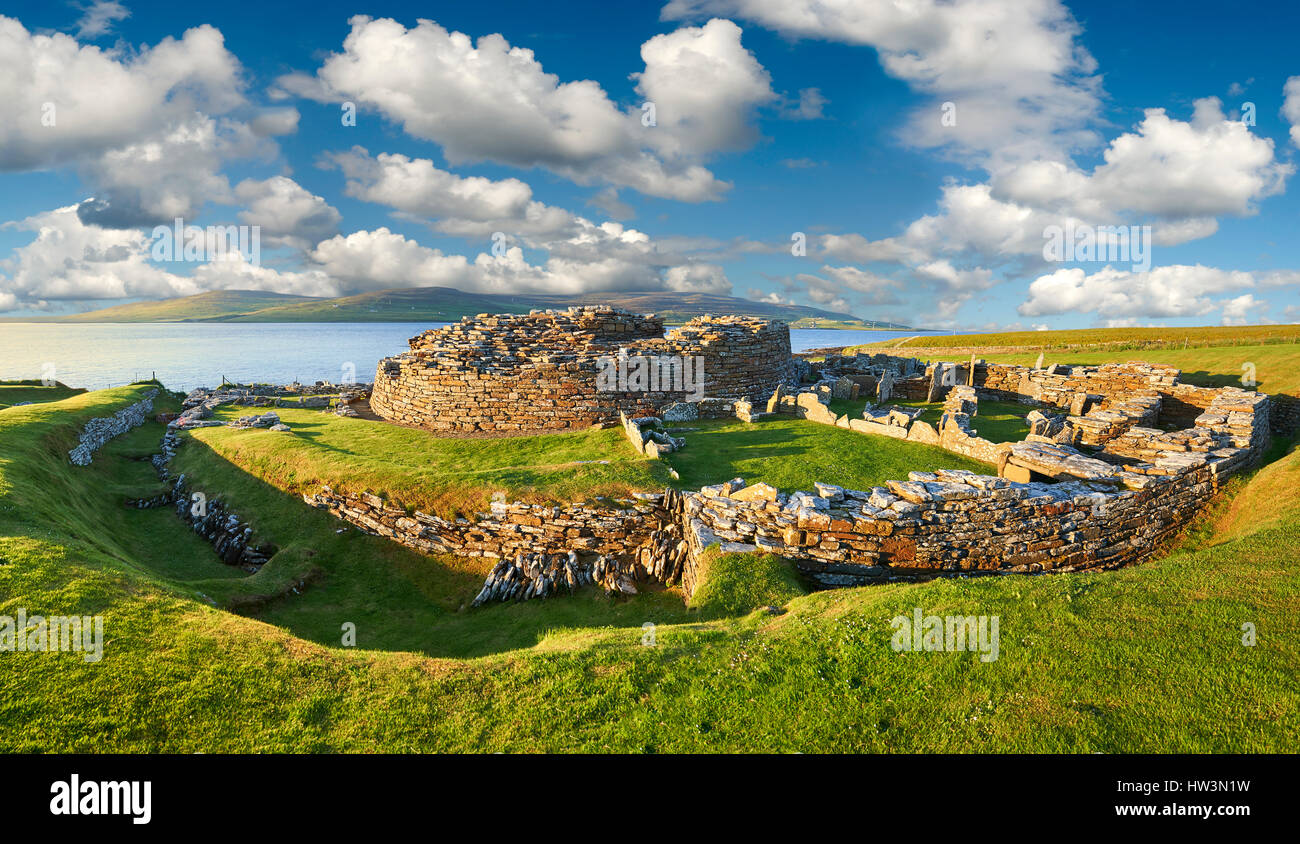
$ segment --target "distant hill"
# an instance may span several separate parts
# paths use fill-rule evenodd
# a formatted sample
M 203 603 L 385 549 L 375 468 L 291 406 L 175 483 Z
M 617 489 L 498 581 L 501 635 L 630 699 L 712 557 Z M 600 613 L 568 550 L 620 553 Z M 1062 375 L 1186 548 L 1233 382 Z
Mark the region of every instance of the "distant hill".
M 64 315 L 40 321 L 77 322 L 164 322 L 218 320 L 229 320 L 240 315 L 291 303 L 308 303 L 322 300 L 311 297 L 245 290 L 224 290 L 204 293 L 182 298 L 153 301 L 141 301 L 83 313 Z
M 442 287 L 392 289 L 339 298 L 322 298 L 239 290 L 216 291 L 183 298 L 127 304 L 84 313 L 48 318 L 40 321 L 75 322 L 191 322 L 200 321 L 249 322 L 448 322 L 482 313 L 523 313 L 540 308 L 560 309 L 576 305 L 607 305 L 642 313 L 657 313 L 669 323 L 681 323 L 701 314 L 736 314 L 783 320 L 796 327 L 859 328 L 908 328 L 897 324 L 864 320 L 852 315 L 805 306 L 776 304 L 711 294 L 652 291 L 567 295 L 528 294 L 512 295 L 472 293 Z

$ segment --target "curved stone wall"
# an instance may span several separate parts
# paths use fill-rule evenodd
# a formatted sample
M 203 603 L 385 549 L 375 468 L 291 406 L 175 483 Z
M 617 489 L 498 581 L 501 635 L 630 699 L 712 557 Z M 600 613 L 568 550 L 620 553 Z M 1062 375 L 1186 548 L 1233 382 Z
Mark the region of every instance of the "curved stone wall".
M 509 432 L 579 428 L 616 420 L 621 412 L 631 416 L 655 415 L 668 405 L 700 398 L 701 391 L 655 382 L 652 390 L 612 389 L 598 381 L 601 365 L 625 351 L 629 357 L 687 358 L 703 372 L 702 396 L 712 399 L 764 399 L 793 376 L 788 327 L 783 322 L 733 316 L 697 318 L 665 335 L 662 319 L 598 306 L 518 315 L 483 315 L 421 334 L 410 341 L 410 352 L 379 362 L 370 404 L 375 413 L 391 421 L 445 432 Z

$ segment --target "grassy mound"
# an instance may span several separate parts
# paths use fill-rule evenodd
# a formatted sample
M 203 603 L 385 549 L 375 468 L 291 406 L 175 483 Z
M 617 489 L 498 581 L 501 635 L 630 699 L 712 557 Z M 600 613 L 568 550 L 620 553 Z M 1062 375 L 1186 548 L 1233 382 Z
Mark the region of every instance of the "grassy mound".
M 107 642 L 101 663 L 70 653 L 0 653 L 0 749 L 35 751 L 988 751 L 1292 751 L 1300 728 L 1300 586 L 1294 552 L 1300 531 L 1289 505 L 1263 506 L 1274 498 L 1264 486 L 1249 532 L 1226 525 L 1214 544 L 1118 572 L 958 580 L 831 591 L 787 598 L 785 615 L 714 616 L 685 610 L 676 595 L 649 595 L 604 607 L 598 596 L 458 611 L 453 573 L 355 532 L 338 535 L 303 504 L 228 464 L 228 491 L 287 553 L 315 552 L 323 576 L 300 595 L 286 594 L 257 620 L 214 608 L 196 593 L 194 571 L 163 571 L 160 558 L 201 566 L 203 549 L 183 543 L 188 532 L 171 514 L 124 511 L 120 499 L 149 485 L 151 468 L 137 458 L 154 431 L 118 439 L 83 469 L 66 462 L 78 425 L 132 401 L 140 390 L 122 387 L 0 413 L 0 612 L 103 614 Z M 986 663 L 973 653 L 895 653 L 889 620 L 919 607 L 926 613 L 999 616 L 1000 658 Z M 743 594 L 744 557 L 713 573 L 717 606 Z M 442 607 L 447 626 L 430 625 L 397 601 L 416 591 Z M 1300 471 L 1300 456 L 1292 452 L 1243 488 L 1243 507 L 1256 487 Z M 755 579 L 769 590 L 730 605 L 780 600 L 780 579 L 759 560 Z M 196 441 L 181 450 L 186 460 L 226 461 Z M 403 653 L 379 650 L 381 635 L 420 643 Z M 356 622 L 360 648 L 339 647 L 340 626 Z M 643 645 L 643 623 L 656 624 L 654 646 Z M 1258 631 L 1255 645 L 1242 644 L 1245 623 Z M 248 497 L 259 483 L 274 507 Z M 242 583 L 246 578 L 208 578 L 208 586 Z M 431 658 L 461 649 L 472 657 Z
M 735 615 L 770 606 L 782 607 L 795 598 L 807 594 L 791 564 L 786 560 L 771 554 L 745 553 L 723 553 L 715 547 L 704 551 L 699 562 L 699 583 L 689 605 L 710 615 Z

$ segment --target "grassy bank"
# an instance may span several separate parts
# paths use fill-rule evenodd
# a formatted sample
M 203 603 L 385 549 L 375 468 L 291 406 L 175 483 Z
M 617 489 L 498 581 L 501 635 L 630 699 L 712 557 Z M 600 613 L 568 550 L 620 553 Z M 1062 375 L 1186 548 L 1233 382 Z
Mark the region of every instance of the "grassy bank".
M 56 401 L 85 392 L 85 390 L 70 388 L 60 382 L 45 386 L 40 380 L 19 380 L 17 381 L 0 381 L 0 410 L 23 404 Z
M 404 506 L 446 516 L 485 510 L 494 492 L 503 492 L 512 500 L 568 502 L 595 496 L 621 497 L 638 490 L 663 489 L 671 480 L 663 463 L 638 455 L 619 428 L 504 438 L 448 438 L 379 421 L 340 417 L 331 412 L 287 407 L 274 410 L 293 431 L 292 436 L 259 429 L 241 430 L 222 427 L 199 429 L 191 435 L 223 459 L 279 489 L 299 494 L 327 483 L 342 491 L 379 493 Z M 218 409 L 215 418 L 226 420 L 266 410 L 226 406 Z
M 214 608 L 181 579 L 197 572 L 164 572 L 158 557 L 201 558 L 177 519 L 122 509 L 121 497 L 149 484 L 150 468 L 136 460 L 153 431 L 116 441 L 83 470 L 66 463 L 78 424 L 128 403 L 138 391 L 126 387 L 0 412 L 0 612 L 104 614 L 107 641 L 102 663 L 63 653 L 0 653 L 0 748 L 5 750 L 158 751 L 935 751 L 1293 751 L 1300 731 L 1300 584 L 1294 564 L 1300 500 L 1276 493 L 1300 483 L 1300 462 L 1294 453 L 1265 469 L 1241 494 L 1242 516 L 1225 507 L 1224 528 L 1207 530 L 1204 544 L 1156 562 L 1110 573 L 945 581 L 801 594 L 779 569 L 760 562 L 748 584 L 743 558 L 731 557 L 712 583 L 718 612 L 685 610 L 674 596 L 645 596 L 602 608 L 601 599 L 565 599 L 468 611 L 456 608 L 454 574 L 427 574 L 439 562 L 380 553 L 380 539 L 333 532 L 337 525 L 255 478 L 197 439 L 181 452 L 194 468 L 226 465 L 231 489 L 286 550 L 338 556 L 318 581 L 252 619 Z M 889 620 L 916 607 L 933 614 L 998 615 L 1000 656 L 988 663 L 972 653 L 894 653 Z M 395 581 L 370 593 L 359 578 L 403 572 L 409 587 L 503 641 L 478 641 L 474 658 L 430 658 L 460 647 L 451 631 L 403 614 Z M 359 649 L 339 648 L 337 630 L 360 611 Z M 385 651 L 370 625 L 425 646 Z M 744 611 L 754 601 L 785 601 L 781 615 Z M 236 484 L 262 484 L 274 507 Z M 1243 646 L 1241 626 L 1256 627 L 1258 644 Z M 653 646 L 644 646 L 645 622 L 655 623 Z

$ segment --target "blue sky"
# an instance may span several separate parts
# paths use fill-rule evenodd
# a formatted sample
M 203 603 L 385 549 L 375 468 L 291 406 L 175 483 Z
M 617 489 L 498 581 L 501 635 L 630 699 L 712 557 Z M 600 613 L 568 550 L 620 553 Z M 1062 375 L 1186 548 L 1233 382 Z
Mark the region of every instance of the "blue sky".
M 1300 118 L 1300 62 L 1290 40 L 1300 14 L 1265 3 L 1075 3 L 1038 0 L 871 2 L 852 0 L 672 0 L 666 3 L 335 3 L 296 4 L 0 3 L 0 313 L 59 313 L 227 287 L 329 296 L 403 286 L 439 285 L 488 292 L 600 293 L 634 289 L 711 292 L 800 303 L 921 326 L 961 329 L 1300 322 L 1295 170 Z M 180 216 L 188 226 L 258 225 L 261 260 L 155 261 L 153 229 Z M 1053 225 L 1074 236 L 1131 237 L 1150 262 L 1113 250 L 1074 261 L 1048 260 L 1042 248 Z M 791 254 L 796 232 L 807 243 L 803 255 Z

